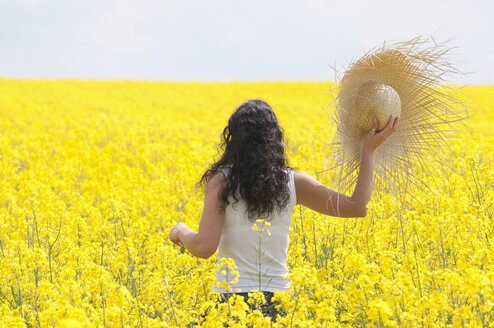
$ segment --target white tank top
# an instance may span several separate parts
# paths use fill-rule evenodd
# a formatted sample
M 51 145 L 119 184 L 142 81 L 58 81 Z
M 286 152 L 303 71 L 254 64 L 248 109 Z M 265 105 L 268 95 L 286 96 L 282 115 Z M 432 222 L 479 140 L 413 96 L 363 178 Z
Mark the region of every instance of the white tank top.
M 293 174 L 291 170 L 286 170 L 289 174 L 289 184 L 290 198 L 286 208 L 279 212 L 274 212 L 271 216 L 271 220 L 267 221 L 271 225 L 263 227 L 261 223 L 249 221 L 247 214 L 245 201 L 240 198 L 238 203 L 232 206 L 233 198 L 229 198 L 230 203 L 225 209 L 225 219 L 218 249 L 218 265 L 222 258 L 229 258 L 234 260 L 239 274 L 238 281 L 234 284 L 230 283 L 236 278 L 226 266 L 216 270 L 216 283 L 226 281 L 232 288 L 229 292 L 249 292 L 255 290 L 272 292 L 289 290 L 290 285 L 286 277 L 288 273 L 287 262 L 287 257 L 289 242 L 289 234 L 292 215 L 296 202 L 296 195 Z M 215 285 L 212 290 L 222 293 L 227 293 L 225 288 Z M 226 177 L 230 170 L 226 168 L 222 170 Z M 254 224 L 258 226 L 258 230 L 253 229 Z

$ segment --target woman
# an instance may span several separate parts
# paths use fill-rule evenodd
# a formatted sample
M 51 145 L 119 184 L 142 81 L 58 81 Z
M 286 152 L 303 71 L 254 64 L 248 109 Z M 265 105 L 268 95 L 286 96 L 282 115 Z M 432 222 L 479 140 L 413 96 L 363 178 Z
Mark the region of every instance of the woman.
M 302 205 L 325 215 L 344 217 L 366 217 L 366 206 L 371 197 L 374 151 L 395 131 L 399 118 L 391 117 L 383 131 L 377 132 L 377 121 L 366 137 L 358 177 L 351 198 L 329 189 L 309 175 L 289 168 L 283 143 L 283 133 L 274 112 L 268 104 L 261 100 L 249 100 L 235 110 L 222 134 L 223 155 L 203 175 L 199 183 L 205 186 L 204 207 L 197 234 L 181 222 L 175 225 L 170 232 L 170 240 L 177 245 L 183 245 L 192 255 L 202 258 L 209 258 L 218 250 L 218 262 L 223 258 L 234 259 L 238 272 L 238 279 L 233 285 L 231 272 L 224 275 L 225 268 L 217 269 L 216 276 L 220 282 L 229 276 L 232 289 L 244 295 L 253 290 L 263 291 L 270 306 L 274 290 L 286 291 L 290 287 L 286 277 L 288 272 L 287 265 L 288 238 L 292 213 L 295 205 Z M 221 293 L 225 298 L 229 295 L 225 285 L 212 289 Z M 275 316 L 274 312 L 266 310 L 265 314 Z

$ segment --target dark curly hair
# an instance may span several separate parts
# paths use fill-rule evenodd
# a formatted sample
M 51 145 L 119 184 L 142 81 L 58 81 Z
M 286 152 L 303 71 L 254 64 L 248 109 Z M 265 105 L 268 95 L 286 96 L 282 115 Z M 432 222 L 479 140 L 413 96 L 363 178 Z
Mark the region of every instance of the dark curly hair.
M 287 174 L 288 162 L 285 152 L 283 133 L 276 116 L 271 107 L 264 101 L 257 99 L 247 101 L 238 107 L 231 116 L 222 134 L 222 141 L 220 146 L 223 153 L 220 159 L 210 166 L 202 176 L 197 185 L 205 186 L 211 177 L 222 168 L 229 167 L 230 171 L 226 184 L 219 195 L 227 207 L 229 195 L 234 199 L 233 205 L 237 203 L 240 197 L 246 201 L 249 220 L 264 219 L 269 220 L 270 214 L 287 206 L 290 196 L 288 186 L 289 175 Z

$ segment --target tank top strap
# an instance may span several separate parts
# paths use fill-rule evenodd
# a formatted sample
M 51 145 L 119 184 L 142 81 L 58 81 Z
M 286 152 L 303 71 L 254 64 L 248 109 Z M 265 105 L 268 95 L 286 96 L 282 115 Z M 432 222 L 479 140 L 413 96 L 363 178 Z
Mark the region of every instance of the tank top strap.
M 229 168 L 225 167 L 226 168 L 221 168 L 221 170 L 225 176 L 226 177 L 228 177 L 228 174 L 230 170 Z
M 292 206 L 295 206 L 297 201 L 296 196 L 295 183 L 294 178 L 293 171 L 291 168 L 287 168 L 287 172 L 289 175 L 289 183 L 290 196 L 292 204 Z

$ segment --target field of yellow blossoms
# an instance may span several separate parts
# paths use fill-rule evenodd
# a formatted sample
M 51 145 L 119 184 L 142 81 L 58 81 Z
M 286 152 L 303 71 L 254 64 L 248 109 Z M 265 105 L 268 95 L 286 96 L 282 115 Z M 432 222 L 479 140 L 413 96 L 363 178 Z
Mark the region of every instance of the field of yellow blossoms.
M 273 107 L 285 131 L 290 165 L 325 181 L 331 181 L 331 172 L 321 174 L 326 168 L 327 148 L 333 133 L 327 105 L 330 101 L 330 82 L 204 83 L 16 80 L 0 78 L 0 327 L 189 327 L 201 321 L 204 326 L 305 327 L 494 327 L 494 87 L 469 87 L 463 90 L 471 109 L 465 132 L 450 142 L 449 168 L 431 163 L 433 175 L 425 172 L 420 178 L 430 186 L 430 190 L 411 190 L 415 197 L 401 204 L 394 195 L 374 195 L 367 218 L 342 219 L 322 216 L 300 206 L 295 209 L 291 228 L 289 256 L 291 292 L 277 294 L 287 315 L 275 322 L 263 317 L 258 310 L 244 312 L 246 304 L 233 298 L 230 303 L 215 308 L 215 295 L 210 290 L 215 282 L 216 256 L 203 260 L 195 258 L 168 240 L 169 229 L 181 219 L 196 230 L 202 209 L 203 192 L 193 186 L 217 154 L 216 145 L 229 116 L 238 105 L 251 98 L 263 98 Z M 203 320 L 198 317 L 206 311 L 210 314 Z

